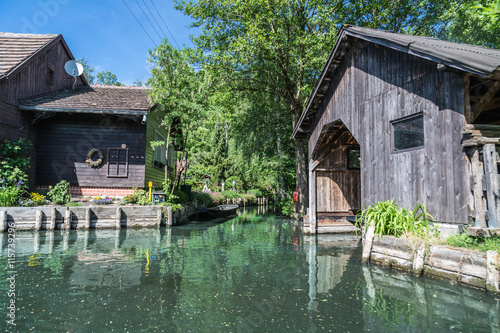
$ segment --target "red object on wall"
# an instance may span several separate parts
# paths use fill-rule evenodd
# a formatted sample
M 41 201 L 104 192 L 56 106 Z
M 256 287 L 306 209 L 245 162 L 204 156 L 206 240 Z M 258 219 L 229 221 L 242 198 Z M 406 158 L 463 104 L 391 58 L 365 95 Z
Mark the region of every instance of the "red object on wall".
M 298 202 L 299 200 L 299 193 L 298 191 L 294 191 L 293 194 L 293 201 Z

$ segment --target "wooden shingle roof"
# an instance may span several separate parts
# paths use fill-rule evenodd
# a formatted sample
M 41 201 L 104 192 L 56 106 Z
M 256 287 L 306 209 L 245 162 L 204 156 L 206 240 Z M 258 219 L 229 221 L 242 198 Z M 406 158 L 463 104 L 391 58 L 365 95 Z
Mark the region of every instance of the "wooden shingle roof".
M 0 79 L 8 75 L 27 61 L 49 43 L 59 36 L 55 34 L 29 34 L 7 33 L 0 32 Z
M 95 86 L 84 86 L 73 89 L 65 89 L 29 98 L 23 99 L 19 101 L 19 107 L 21 110 L 34 111 L 42 111 L 63 112 L 86 113 L 119 114 L 141 115 L 146 114 L 151 107 L 148 97 L 149 88 L 127 87 Z
M 307 137 L 308 128 L 323 102 L 325 95 L 329 88 L 333 78 L 337 74 L 336 70 L 342 62 L 351 44 L 356 40 L 361 40 L 380 45 L 435 62 L 440 65 L 464 72 L 473 74 L 481 77 L 500 78 L 500 49 L 489 49 L 471 45 L 450 42 L 428 37 L 410 35 L 348 25 L 343 25 L 339 32 L 336 42 L 313 90 L 307 102 L 304 110 L 292 134 L 292 139 Z

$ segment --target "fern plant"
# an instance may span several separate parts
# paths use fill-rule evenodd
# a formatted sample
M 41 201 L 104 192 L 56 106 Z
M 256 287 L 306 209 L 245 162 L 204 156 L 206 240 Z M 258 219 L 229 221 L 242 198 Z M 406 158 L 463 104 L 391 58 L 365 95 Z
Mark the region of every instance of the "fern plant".
M 433 217 L 427 213 L 425 205 L 421 204 L 416 205 L 414 209 L 410 210 L 401 207 L 393 200 L 375 203 L 363 210 L 356 223 L 357 227 L 362 227 L 366 223 L 374 222 L 375 226 L 375 233 L 379 235 L 392 235 L 398 237 L 404 235 L 413 234 L 421 237 L 436 232 L 435 228 L 431 227 L 431 221 Z

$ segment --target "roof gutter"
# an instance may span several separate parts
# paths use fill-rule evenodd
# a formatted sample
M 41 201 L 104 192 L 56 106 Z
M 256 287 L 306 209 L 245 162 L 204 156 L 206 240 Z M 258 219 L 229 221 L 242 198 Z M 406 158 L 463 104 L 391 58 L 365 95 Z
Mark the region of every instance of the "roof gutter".
M 128 115 L 133 115 L 138 116 L 147 115 L 148 111 L 146 110 L 128 110 L 106 109 L 92 109 L 70 108 L 51 108 L 31 106 L 27 106 L 19 105 L 19 109 L 25 111 L 51 112 L 70 113 L 93 114 L 105 114 Z

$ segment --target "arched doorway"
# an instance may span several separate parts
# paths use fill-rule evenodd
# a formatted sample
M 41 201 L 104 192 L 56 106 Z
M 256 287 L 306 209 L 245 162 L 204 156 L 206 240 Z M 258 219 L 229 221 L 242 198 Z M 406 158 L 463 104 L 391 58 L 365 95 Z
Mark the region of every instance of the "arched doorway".
M 314 161 L 312 171 L 316 187 L 315 200 L 317 229 L 335 227 L 348 227 L 353 225 L 347 221 L 346 217 L 354 215 L 361 209 L 361 187 L 360 168 L 361 164 L 360 145 L 342 121 L 338 121 L 325 125 L 311 156 Z

